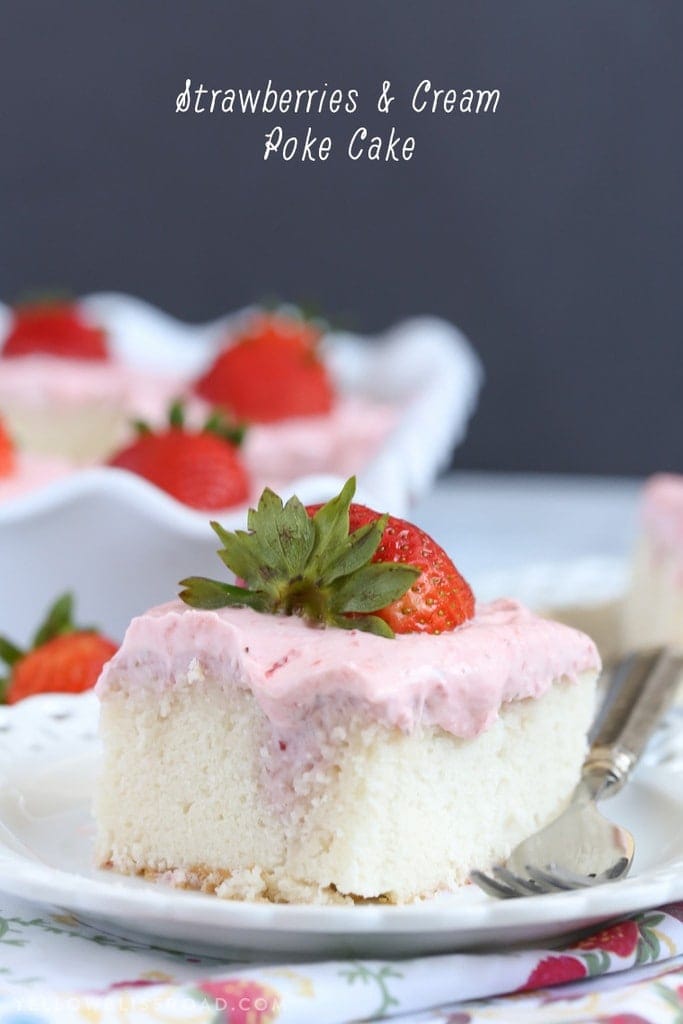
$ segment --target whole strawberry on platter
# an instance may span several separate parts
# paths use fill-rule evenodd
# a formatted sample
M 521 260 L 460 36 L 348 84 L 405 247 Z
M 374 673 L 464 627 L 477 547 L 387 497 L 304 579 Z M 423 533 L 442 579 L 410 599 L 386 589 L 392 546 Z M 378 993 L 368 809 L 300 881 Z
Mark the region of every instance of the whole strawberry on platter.
M 0 635 L 0 663 L 4 663 L 6 674 L 0 680 L 0 701 L 13 704 L 28 697 L 49 693 L 80 693 L 91 688 L 95 685 L 105 663 L 116 653 L 117 645 L 91 627 L 79 627 L 73 622 L 74 600 L 69 592 L 57 599 L 48 612 L 45 619 L 36 632 L 28 649 L 22 649 Z
M 334 399 L 334 387 L 328 371 L 318 351 L 322 333 L 314 323 L 292 315 L 259 313 L 255 315 L 218 355 L 210 367 L 194 384 L 194 392 L 212 405 L 224 408 L 234 416 L 247 422 L 268 423 L 290 418 L 318 416 L 330 413 Z
M 291 481 L 308 474 L 328 473 L 343 477 L 358 471 L 371 461 L 398 422 L 399 408 L 390 402 L 375 399 L 357 389 L 351 392 L 338 386 L 327 358 L 323 321 L 308 319 L 287 307 L 280 310 L 255 312 L 228 338 L 213 361 L 192 386 L 190 399 L 204 409 L 218 406 L 251 426 L 244 445 L 244 458 L 250 470 L 257 494 L 265 485 L 275 488 L 286 487 Z
M 167 425 L 153 430 L 145 421 L 137 424 L 138 437 L 113 455 L 108 462 L 111 467 L 127 470 L 144 478 L 187 506 L 206 511 L 221 510 L 246 503 L 250 493 L 250 482 L 248 472 L 241 458 L 238 447 L 243 438 L 244 431 L 241 426 L 230 423 L 218 413 L 212 413 L 199 431 L 186 427 L 183 404 L 177 401 L 171 406 Z
M 239 583 L 196 576 L 183 579 L 179 598 L 132 620 L 119 652 L 105 668 L 98 684 L 105 758 L 95 805 L 98 865 L 232 898 L 314 903 L 407 902 L 464 884 L 473 868 L 486 868 L 557 814 L 578 781 L 591 717 L 599 658 L 593 642 L 581 633 L 540 618 L 508 598 L 477 607 L 471 589 L 447 553 L 416 525 L 355 503 L 353 478 L 326 504 L 309 506 L 266 489 L 248 515 L 246 529 L 230 530 L 212 522 L 220 543 L 219 558 Z
M 48 297 L 18 304 L 13 308 L 13 315 L 9 330 L 1 346 L 2 359 L 41 355 L 62 359 L 104 361 L 110 358 L 105 329 L 90 322 L 78 305 L 66 299 Z

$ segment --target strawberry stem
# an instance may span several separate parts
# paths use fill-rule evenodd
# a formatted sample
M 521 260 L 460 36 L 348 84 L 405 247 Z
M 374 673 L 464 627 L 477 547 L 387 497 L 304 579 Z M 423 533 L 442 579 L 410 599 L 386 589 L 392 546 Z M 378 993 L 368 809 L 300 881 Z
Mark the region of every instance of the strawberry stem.
M 39 647 L 58 636 L 76 631 L 73 616 L 74 599 L 72 593 L 68 592 L 59 597 L 49 609 L 45 619 L 35 634 L 32 645 L 32 649 Z
M 210 413 L 200 432 L 205 433 L 212 433 L 238 447 L 243 443 L 247 428 L 246 423 L 230 421 L 220 410 L 216 409 Z M 177 399 L 170 405 L 168 415 L 168 424 L 171 429 L 184 430 L 186 426 L 185 406 L 181 399 Z M 147 421 L 140 419 L 132 420 L 132 424 L 139 437 L 153 433 L 153 429 Z
M 21 293 L 12 304 L 15 309 L 42 308 L 47 309 L 72 305 L 75 301 L 74 295 L 67 289 L 55 288 L 53 289 L 29 289 Z
M 22 650 L 5 638 L 0 636 L 0 658 L 10 669 L 23 657 L 24 653 Z
M 213 410 L 204 424 L 203 431 L 215 434 L 237 447 L 241 446 L 244 440 L 248 426 L 243 422 L 235 422 L 228 420 L 220 410 Z
M 218 554 L 223 564 L 245 582 L 244 588 L 201 577 L 190 577 L 182 581 L 181 600 L 195 608 L 215 609 L 228 606 L 247 606 L 259 612 L 300 616 L 311 622 L 367 631 L 390 639 L 394 635 L 387 623 L 373 613 L 381 610 L 405 594 L 422 572 L 418 567 L 394 562 L 373 561 L 387 522 L 385 515 L 350 533 L 349 512 L 356 485 L 354 477 L 347 481 L 339 495 L 322 505 L 311 517 L 298 498 L 292 497 L 286 503 L 269 488 L 265 489 L 256 507 L 249 510 L 247 522 L 248 530 L 228 531 L 216 522 L 210 523 L 222 544 Z
M 184 406 L 181 400 L 175 400 L 171 405 L 169 411 L 169 423 L 170 427 L 178 429 L 183 429 L 185 425 L 185 415 Z

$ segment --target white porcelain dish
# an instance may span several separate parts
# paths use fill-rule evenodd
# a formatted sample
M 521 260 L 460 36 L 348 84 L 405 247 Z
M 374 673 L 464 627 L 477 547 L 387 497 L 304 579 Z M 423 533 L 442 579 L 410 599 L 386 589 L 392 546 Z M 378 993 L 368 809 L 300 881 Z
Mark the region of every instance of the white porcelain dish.
M 25 640 L 41 611 L 62 589 L 73 588 L 90 618 L 119 636 L 132 615 L 174 593 L 178 579 L 190 572 L 215 572 L 214 542 L 205 516 L 180 504 L 150 484 L 121 471 L 106 468 L 81 472 L 0 506 L 0 629 Z M 359 473 L 359 499 L 402 514 L 415 499 L 424 495 L 464 434 L 483 378 L 479 361 L 463 334 L 442 320 L 424 317 L 401 323 L 373 341 L 340 332 L 327 336 L 324 354 L 341 389 L 399 403 L 402 409 L 399 422 L 375 457 Z M 146 303 L 122 294 L 97 294 L 82 300 L 94 319 L 108 329 L 114 351 L 134 366 L 199 373 L 221 345 L 226 325 L 247 311 L 201 326 L 186 325 Z M 333 476 L 308 476 L 292 481 L 289 489 L 308 501 L 325 500 L 338 490 L 342 481 Z M 244 509 L 221 518 L 229 528 L 244 524 Z M 0 333 L 9 314 L 6 307 L 0 307 Z
M 567 607 L 579 606 L 589 614 L 591 608 L 602 606 L 619 600 L 625 592 L 630 566 L 623 557 L 609 556 L 590 556 L 554 562 L 538 562 L 494 572 L 484 571 L 471 580 L 479 600 L 488 601 L 504 595 L 512 595 L 535 609 L 561 609 Z
M 324 955 L 414 955 L 521 942 L 544 942 L 613 917 L 683 898 L 683 765 L 672 760 L 642 769 L 626 790 L 605 808 L 636 835 L 637 853 L 632 875 L 622 882 L 579 891 L 511 901 L 494 901 L 471 885 L 456 893 L 408 906 L 368 905 L 325 907 L 233 902 L 97 870 L 92 865 L 91 788 L 99 757 L 96 698 L 89 695 L 32 698 L 15 707 L 0 709 L 0 890 L 78 915 L 113 933 L 160 936 L 180 947 L 236 956 L 317 957 Z

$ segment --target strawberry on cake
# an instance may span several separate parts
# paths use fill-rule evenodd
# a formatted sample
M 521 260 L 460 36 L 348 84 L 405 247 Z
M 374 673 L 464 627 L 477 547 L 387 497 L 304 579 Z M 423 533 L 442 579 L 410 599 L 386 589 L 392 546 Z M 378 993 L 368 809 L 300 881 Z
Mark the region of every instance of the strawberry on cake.
M 579 778 L 593 706 L 599 656 L 591 639 L 575 630 L 538 617 L 511 599 L 475 607 L 472 591 L 444 550 L 413 524 L 352 503 L 355 482 L 351 479 L 335 499 L 306 509 L 295 497 L 284 503 L 268 489 L 248 515 L 247 531 L 229 532 L 212 523 L 221 543 L 220 560 L 242 581 L 241 585 L 196 577 L 184 580 L 180 598 L 132 621 L 121 648 L 98 680 L 105 759 L 96 797 L 96 860 L 102 866 L 232 898 L 298 902 L 330 902 L 377 899 L 403 903 L 463 884 L 473 868 L 485 868 L 560 812 Z
M 356 471 L 374 455 L 395 425 L 398 416 L 392 406 L 363 396 L 340 394 L 321 355 L 322 337 L 316 322 L 280 312 L 276 314 L 259 313 L 251 318 L 220 352 L 206 372 L 195 382 L 192 390 L 203 412 L 213 407 L 222 408 L 250 427 L 244 442 L 244 459 L 259 490 L 265 485 L 277 488 L 300 476 L 311 473 L 332 473 L 343 476 Z
M 633 565 L 631 581 L 623 607 L 623 647 L 629 649 L 664 644 L 683 646 L 683 476 L 672 474 L 658 474 L 648 480 L 643 491 L 640 512 L 640 527 Z
M 138 437 L 114 455 L 109 461 L 109 466 L 130 471 L 148 480 L 185 505 L 205 511 L 218 511 L 246 503 L 250 493 L 249 477 L 238 450 L 243 436 L 243 429 L 232 425 L 217 413 L 210 416 L 200 430 L 187 429 L 183 404 L 177 402 L 171 406 L 167 426 L 154 430 L 142 420 L 137 423 Z

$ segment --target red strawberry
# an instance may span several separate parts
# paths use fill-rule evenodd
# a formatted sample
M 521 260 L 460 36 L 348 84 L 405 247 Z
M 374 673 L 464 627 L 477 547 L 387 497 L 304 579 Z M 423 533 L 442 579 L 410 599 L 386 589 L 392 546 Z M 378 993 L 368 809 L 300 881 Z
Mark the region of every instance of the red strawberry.
M 195 393 L 213 404 L 227 409 L 239 419 L 265 423 L 293 417 L 311 416 L 329 413 L 333 403 L 333 387 L 326 369 L 315 350 L 320 335 L 310 324 L 293 318 L 261 315 L 227 348 L 220 353 L 210 368 L 195 384 Z
M 42 354 L 66 358 L 89 360 L 106 360 L 108 356 L 105 331 L 89 323 L 76 305 L 62 301 L 47 301 L 38 303 L 17 306 L 14 311 L 14 320 L 3 347 L 3 356 L 8 357 Z
M 45 622 L 37 632 L 31 650 L 24 652 L 0 636 L 0 657 L 9 667 L 9 675 L 2 681 L 2 691 L 6 702 L 11 704 L 37 694 L 56 692 L 79 693 L 94 686 L 104 665 L 116 652 L 118 646 L 95 631 L 76 628 L 72 620 L 73 600 L 70 594 L 60 597 L 50 610 Z
M 1 419 L 0 421 L 0 478 L 11 475 L 14 472 L 16 464 L 16 457 L 13 443 Z
M 207 511 L 227 508 L 247 501 L 250 487 L 248 475 L 234 442 L 228 438 L 234 435 L 213 416 L 202 431 L 194 432 L 185 429 L 180 408 L 176 405 L 171 412 L 171 421 L 168 428 L 153 433 L 142 424 L 138 438 L 111 458 L 108 464 L 140 475 L 188 506 Z
M 356 482 L 352 477 L 329 503 L 305 507 L 294 497 L 285 503 L 269 489 L 264 490 L 257 507 L 248 511 L 247 531 L 228 532 L 217 523 L 211 524 L 222 543 L 221 560 L 243 583 L 238 586 L 195 576 L 182 581 L 181 598 L 192 607 L 248 606 L 260 612 L 300 615 L 313 622 L 366 631 L 389 638 L 396 633 L 420 632 L 437 633 L 453 629 L 474 614 L 474 599 L 470 588 L 443 550 L 423 531 L 409 523 L 351 503 Z
M 525 983 L 516 991 L 527 991 L 577 980 L 586 977 L 587 969 L 583 962 L 573 957 L 561 955 L 562 956 L 549 956 L 540 961 L 534 969 Z
M 638 945 L 640 935 L 638 924 L 633 921 L 625 921 L 602 930 L 582 940 L 577 944 L 576 948 L 584 950 L 603 950 L 614 954 L 620 957 L 629 957 L 634 953 Z
M 104 665 L 117 651 L 116 645 L 95 633 L 75 632 L 56 637 L 21 659 L 13 669 L 6 697 L 7 703 L 14 703 L 27 697 L 42 693 L 55 692 L 79 693 L 94 686 Z
M 423 571 L 402 597 L 375 613 L 387 623 L 395 633 L 425 632 L 435 634 L 452 630 L 474 615 L 474 595 L 469 585 L 460 574 L 447 554 L 428 534 L 406 520 L 389 516 L 379 545 L 373 557 L 372 562 L 392 562 L 412 565 Z M 363 505 L 351 504 L 349 511 L 350 531 L 356 530 L 380 518 L 381 514 Z M 320 508 L 319 504 L 306 507 L 311 516 Z

